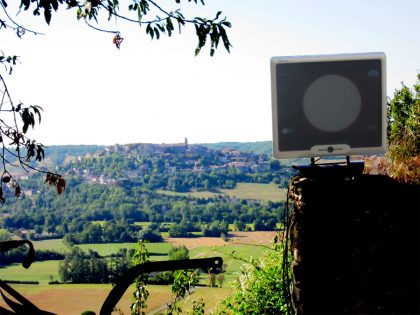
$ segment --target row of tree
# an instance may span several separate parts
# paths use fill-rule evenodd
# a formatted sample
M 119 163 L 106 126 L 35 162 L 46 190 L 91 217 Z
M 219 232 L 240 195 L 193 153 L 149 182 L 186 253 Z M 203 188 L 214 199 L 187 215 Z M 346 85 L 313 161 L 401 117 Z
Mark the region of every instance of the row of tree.
M 137 186 L 131 187 L 115 185 L 88 184 L 71 177 L 67 180 L 68 186 L 65 192 L 59 197 L 35 177 L 28 179 L 26 185 L 34 187 L 32 196 L 27 195 L 16 200 L 7 200 L 1 211 L 5 214 L 0 220 L 2 225 L 9 230 L 31 230 L 34 238 L 47 235 L 59 237 L 68 234 L 73 234 L 71 243 L 91 242 L 100 241 L 128 241 L 138 238 L 139 228 L 132 224 L 136 222 L 155 222 L 159 224 L 167 222 L 180 224 L 182 222 L 189 224 L 188 231 L 201 231 L 202 226 L 217 221 L 223 221 L 229 224 L 237 223 L 238 229 L 245 228 L 245 224 L 254 224 L 257 229 L 265 229 L 272 230 L 276 226 L 271 222 L 280 222 L 283 217 L 284 202 L 273 202 L 263 203 L 256 201 L 234 199 L 220 195 L 210 198 L 195 198 L 184 196 L 171 196 L 160 194 Z M 92 221 L 107 221 L 101 228 Z M 261 227 L 260 222 L 265 222 L 266 227 Z
M 59 275 L 61 282 L 66 283 L 116 283 L 126 270 L 136 264 L 134 257 L 136 256 L 135 249 L 128 250 L 124 248 L 120 249 L 117 254 L 113 254 L 108 257 L 102 257 L 96 252 L 90 249 L 86 252 L 82 251 L 78 246 L 71 246 L 70 251 L 64 255 L 64 259 L 60 262 L 59 269 Z M 170 248 L 168 255 L 168 260 L 189 259 L 189 250 L 184 246 Z M 163 284 L 169 284 L 173 279 L 173 272 L 164 272 L 160 273 L 155 273 L 149 276 L 150 283 Z

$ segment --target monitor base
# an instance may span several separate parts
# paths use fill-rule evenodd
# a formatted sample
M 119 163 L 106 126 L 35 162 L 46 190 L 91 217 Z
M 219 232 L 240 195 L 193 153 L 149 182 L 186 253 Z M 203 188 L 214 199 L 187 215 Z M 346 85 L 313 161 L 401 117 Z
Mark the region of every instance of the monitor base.
M 326 163 L 322 163 L 316 164 L 315 158 L 311 158 L 311 164 L 307 165 L 293 165 L 292 168 L 299 171 L 302 176 L 309 178 L 319 179 L 335 177 L 333 178 L 341 177 L 350 178 L 361 175 L 364 169 L 364 161 L 355 161 L 351 162 L 348 155 L 345 162 Z

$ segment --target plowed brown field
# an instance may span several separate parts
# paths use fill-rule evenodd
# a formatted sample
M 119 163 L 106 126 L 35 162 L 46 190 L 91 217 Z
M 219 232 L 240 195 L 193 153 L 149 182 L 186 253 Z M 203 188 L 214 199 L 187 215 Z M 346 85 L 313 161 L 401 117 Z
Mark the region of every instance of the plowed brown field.
M 112 288 L 111 285 L 107 286 L 89 285 L 44 285 L 40 286 L 22 285 L 14 285 L 13 287 L 39 308 L 46 311 L 61 315 L 73 315 L 80 314 L 84 311 L 89 310 L 93 311 L 98 315 L 102 304 Z M 171 293 L 169 287 L 158 288 L 156 291 L 151 285 L 149 288 L 150 296 L 148 300 L 148 310 L 152 310 L 160 307 L 171 299 Z M 125 314 L 131 314 L 130 310 L 132 290 L 129 288 L 116 306 Z M 0 306 L 8 308 L 1 298 Z
M 177 246 L 183 245 L 190 249 L 198 247 L 202 247 L 221 246 L 228 244 L 271 244 L 273 240 L 278 233 L 274 231 L 257 231 L 255 232 L 229 232 L 228 237 L 226 242 L 218 237 L 207 237 L 185 238 L 165 238 L 165 241 Z

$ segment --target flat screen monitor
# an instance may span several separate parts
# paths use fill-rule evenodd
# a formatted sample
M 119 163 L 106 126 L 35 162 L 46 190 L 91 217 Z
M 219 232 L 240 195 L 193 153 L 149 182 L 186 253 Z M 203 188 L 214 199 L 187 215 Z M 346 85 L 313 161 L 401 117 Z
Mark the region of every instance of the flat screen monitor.
M 302 56 L 287 56 L 271 58 L 272 117 L 273 125 L 273 152 L 275 158 L 288 158 L 334 156 L 369 155 L 385 153 L 387 148 L 386 131 L 386 58 L 384 53 L 366 53 Z

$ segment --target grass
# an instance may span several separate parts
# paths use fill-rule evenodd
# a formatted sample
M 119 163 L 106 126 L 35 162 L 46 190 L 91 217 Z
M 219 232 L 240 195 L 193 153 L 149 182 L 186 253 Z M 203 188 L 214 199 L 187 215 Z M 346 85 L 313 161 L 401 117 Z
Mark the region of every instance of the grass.
M 174 196 L 183 196 L 187 195 L 196 198 L 209 198 L 221 195 L 225 195 L 232 198 L 245 199 L 253 199 L 263 201 L 282 201 L 286 200 L 286 190 L 278 188 L 276 184 L 272 183 L 268 184 L 248 183 L 238 183 L 235 189 L 220 189 L 215 191 L 193 192 L 181 193 L 170 191 L 162 190 L 158 190 L 155 192 L 162 194 Z
M 14 264 L 8 267 L 0 269 L 0 279 L 5 280 L 33 281 L 37 281 L 41 284 L 48 284 L 49 281 L 54 280 L 59 280 L 58 273 L 58 269 L 60 261 L 56 260 L 50 260 L 48 261 L 34 262 L 29 269 L 26 269 L 21 266 L 21 264 Z
M 99 253 L 99 255 L 104 256 L 108 256 L 112 254 L 117 253 L 120 249 L 124 248 L 129 249 L 134 249 L 136 244 L 137 243 L 108 243 L 104 244 L 84 244 L 76 245 L 86 252 L 90 249 L 95 251 Z M 151 256 L 154 261 L 153 256 L 162 256 L 163 254 L 167 254 L 172 246 L 171 244 L 162 242 L 163 243 L 146 243 L 146 247 Z M 159 258 L 155 260 L 160 260 Z
M 196 198 L 203 198 L 205 199 L 220 195 L 223 193 L 218 192 L 220 193 L 205 191 L 185 192 L 177 192 L 159 189 L 155 191 L 157 192 L 156 193 L 165 195 L 170 196 L 190 196 Z
M 195 290 L 192 294 L 178 304 L 182 309 L 183 311 L 187 311 L 192 309 L 193 305 L 193 301 L 197 301 L 201 299 L 206 302 L 204 308 L 205 314 L 209 314 L 214 313 L 217 309 L 219 304 L 229 296 L 232 294 L 232 289 L 223 287 L 224 288 L 212 288 L 208 287 L 204 288 L 200 287 Z
M 138 222 L 134 222 L 134 225 L 139 226 L 143 227 L 142 228 L 142 229 L 146 228 L 152 224 L 152 222 L 140 222 L 136 221 Z
M 133 249 L 135 244 L 136 243 L 107 243 L 103 244 L 79 244 L 75 246 L 82 248 L 81 249 L 86 253 L 89 249 L 98 252 L 99 255 L 104 256 L 109 256 L 109 255 L 117 253 L 119 250 L 124 248 L 129 249 Z
M 69 247 L 64 244 L 62 239 L 49 239 L 51 240 L 33 241 L 33 243 L 35 250 L 50 250 L 62 253 L 68 252 L 69 251 Z
M 219 247 L 198 247 L 190 250 L 190 258 L 221 257 L 226 268 L 224 286 L 228 287 L 232 287 L 239 276 L 241 268 L 245 262 L 243 261 L 251 258 L 256 259 L 262 255 L 262 252 L 267 249 L 263 246 L 251 245 L 227 245 Z M 200 281 L 203 285 L 208 283 L 208 278 L 206 274 L 201 274 Z

